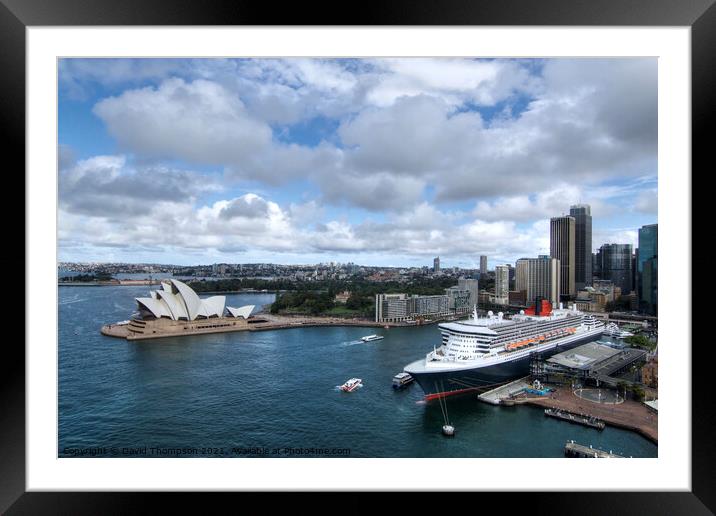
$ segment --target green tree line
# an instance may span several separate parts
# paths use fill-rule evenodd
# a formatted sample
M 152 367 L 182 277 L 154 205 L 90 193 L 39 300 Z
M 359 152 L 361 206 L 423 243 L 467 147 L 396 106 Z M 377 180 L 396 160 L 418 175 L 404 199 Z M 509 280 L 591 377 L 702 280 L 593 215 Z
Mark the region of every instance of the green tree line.
M 653 341 L 642 335 L 634 335 L 624 339 L 626 343 L 634 347 L 645 349 L 652 351 L 656 348 L 657 343 Z
M 93 274 L 81 274 L 74 276 L 65 276 L 60 278 L 60 281 L 67 282 L 83 282 L 104 281 L 108 281 L 114 279 L 111 274 L 104 272 L 98 272 Z
M 306 313 L 314 315 L 323 314 L 334 310 L 338 316 L 343 312 L 348 315 L 371 317 L 375 309 L 375 295 L 381 293 L 404 293 L 412 295 L 438 295 L 444 293 L 444 289 L 455 284 L 455 280 L 448 278 L 418 278 L 408 284 L 396 282 L 373 282 L 362 279 L 346 280 L 331 280 L 312 282 L 290 282 L 286 283 L 279 280 L 286 287 L 282 288 L 272 287 L 261 287 L 288 291 L 278 296 L 270 309 L 272 313 L 290 312 L 299 313 Z M 335 302 L 335 295 L 344 291 L 352 292 L 345 305 Z

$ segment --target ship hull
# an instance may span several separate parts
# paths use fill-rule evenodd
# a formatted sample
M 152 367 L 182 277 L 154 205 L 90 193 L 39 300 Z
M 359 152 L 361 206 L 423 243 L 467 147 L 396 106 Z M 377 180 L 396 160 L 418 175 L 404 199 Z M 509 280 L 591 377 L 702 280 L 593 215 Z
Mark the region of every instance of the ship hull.
M 469 369 L 461 369 L 449 371 L 428 371 L 418 372 L 408 371 L 423 390 L 427 400 L 453 395 L 485 392 L 506 383 L 528 375 L 530 371 L 530 364 L 532 356 L 528 354 L 523 357 L 491 365 Z M 540 351 L 540 356 L 544 359 L 599 338 L 601 336 L 601 332 L 591 332 L 580 337 L 572 338 L 549 349 Z

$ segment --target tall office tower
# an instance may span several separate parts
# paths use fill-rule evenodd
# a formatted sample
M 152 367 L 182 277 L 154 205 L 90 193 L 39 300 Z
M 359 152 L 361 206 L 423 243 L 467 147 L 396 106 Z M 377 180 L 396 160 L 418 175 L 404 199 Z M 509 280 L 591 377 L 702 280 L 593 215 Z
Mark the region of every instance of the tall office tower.
M 615 286 L 620 288 L 622 295 L 628 295 L 632 289 L 632 244 L 605 244 L 600 247 L 601 262 L 600 267 L 601 271 L 600 278 L 604 280 L 610 280 Z
M 435 257 L 433 263 L 433 272 L 435 273 L 439 273 L 440 271 L 440 259 L 439 257 Z
M 474 279 L 458 278 L 458 286 L 460 290 L 468 290 L 470 293 L 469 302 L 469 306 L 472 307 L 478 303 L 478 293 L 479 295 L 478 280 Z
M 603 260 L 601 247 L 597 251 L 595 258 L 595 263 L 593 267 L 593 276 L 597 278 L 598 279 L 602 279 L 601 272 L 602 260 Z
M 527 306 L 533 304 L 538 296 L 547 299 L 554 307 L 558 306 L 560 294 L 560 265 L 559 260 L 541 254 L 538 258 L 522 258 L 516 261 L 515 288 L 516 291 L 525 291 Z
M 632 272 L 632 283 L 631 290 L 636 293 L 637 289 L 637 269 L 638 251 L 638 247 L 632 256 L 631 264 Z
M 658 245 L 658 223 L 641 227 L 638 233 L 638 240 L 639 244 L 637 262 L 637 274 L 638 278 L 637 287 L 637 292 L 640 310 L 650 314 L 657 314 L 657 267 Z
M 567 298 L 571 298 L 576 295 L 575 280 L 575 218 L 571 216 L 564 216 L 551 218 L 550 223 L 550 256 L 560 261 L 560 296 Z
M 506 304 L 509 296 L 509 265 L 499 265 L 495 267 L 495 296 L 497 304 Z
M 487 272 L 487 256 L 481 254 L 480 259 L 480 274 L 481 276 L 486 274 Z
M 644 262 L 642 274 L 642 282 L 643 300 L 642 302 L 643 310 L 647 313 L 654 316 L 658 315 L 658 256 L 654 256 Z
M 570 206 L 570 214 L 575 220 L 575 286 L 576 290 L 583 290 L 585 286 L 592 286 L 592 224 L 591 209 L 589 205 L 583 204 Z

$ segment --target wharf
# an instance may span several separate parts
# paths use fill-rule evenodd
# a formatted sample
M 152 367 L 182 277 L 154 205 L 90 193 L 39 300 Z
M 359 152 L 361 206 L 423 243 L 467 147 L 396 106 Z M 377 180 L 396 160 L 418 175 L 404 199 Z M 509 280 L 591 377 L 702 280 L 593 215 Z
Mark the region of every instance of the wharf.
M 580 424 L 586 426 L 602 430 L 606 427 L 604 422 L 595 417 L 572 413 L 564 410 L 548 408 L 544 410 L 545 416 L 551 417 L 572 423 Z
M 513 397 L 531 386 L 529 379 L 530 377 L 526 376 L 486 392 L 477 396 L 479 400 L 490 404 L 497 405 L 502 404 L 506 405 L 511 404 Z
M 566 457 L 581 458 L 624 458 L 624 457 L 616 454 L 595 448 L 590 445 L 589 447 L 576 443 L 573 441 L 568 441 L 565 445 L 564 452 Z

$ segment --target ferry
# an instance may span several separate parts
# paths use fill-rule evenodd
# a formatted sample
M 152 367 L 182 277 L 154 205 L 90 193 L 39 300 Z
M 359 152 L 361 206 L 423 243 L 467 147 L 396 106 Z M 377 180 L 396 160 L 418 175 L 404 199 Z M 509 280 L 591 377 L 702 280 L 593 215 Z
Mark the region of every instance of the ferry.
M 633 336 L 634 334 L 625 330 L 621 330 L 616 323 L 609 323 L 604 330 L 603 334 L 612 337 L 619 339 L 623 339 L 627 337 Z
M 393 389 L 401 389 L 405 387 L 414 381 L 414 378 L 409 374 L 405 372 L 401 372 L 394 376 L 392 384 Z
M 351 392 L 358 388 L 358 387 L 362 385 L 362 380 L 358 378 L 352 378 L 348 380 L 344 383 L 344 384 L 340 386 L 340 389 L 345 392 Z
M 531 360 L 536 353 L 543 359 L 601 337 L 605 324 L 592 316 L 579 311 L 575 305 L 566 310 L 561 304 L 557 310 L 545 299 L 537 298 L 535 305 L 507 319 L 501 311 L 496 315 L 491 311 L 484 317 L 478 317 L 476 306 L 471 319 L 438 324 L 442 342 L 423 358 L 406 365 L 403 370 L 410 374 L 421 387 L 427 400 L 444 397 L 448 395 L 486 391 L 529 374 Z
M 369 342 L 383 339 L 385 337 L 380 335 L 373 334 L 371 335 L 365 336 L 360 339 L 364 342 Z

